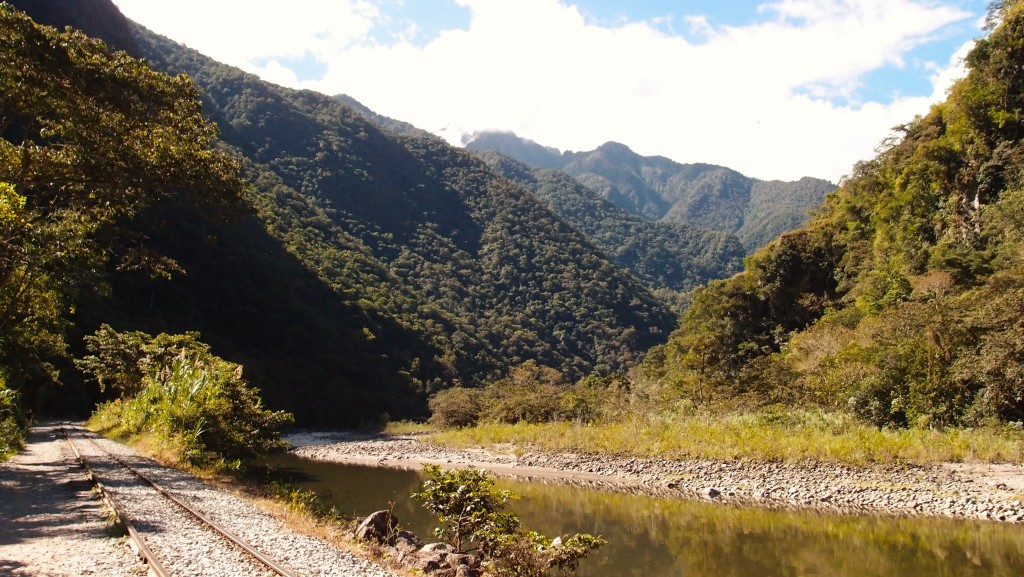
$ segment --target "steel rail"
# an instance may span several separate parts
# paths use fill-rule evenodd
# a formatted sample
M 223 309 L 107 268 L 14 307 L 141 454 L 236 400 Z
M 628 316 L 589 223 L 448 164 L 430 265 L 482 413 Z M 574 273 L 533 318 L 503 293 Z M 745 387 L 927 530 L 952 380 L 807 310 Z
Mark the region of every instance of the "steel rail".
M 262 554 L 247 543 L 187 503 L 182 500 L 130 465 L 117 456 L 104 449 L 93 439 L 89 437 L 82 437 L 89 441 L 104 454 L 111 458 L 162 495 L 196 518 L 237 547 L 241 549 L 282 577 L 299 577 L 296 573 L 284 567 L 280 563 L 266 555 Z M 68 441 L 75 447 L 69 436 Z M 79 457 L 84 466 L 84 460 Z
M 60 426 L 61 430 L 76 459 L 86 472 L 93 485 L 98 489 L 103 500 L 113 511 L 117 521 L 125 527 L 129 536 L 129 544 L 141 560 L 147 565 L 149 572 L 157 577 L 172 577 L 171 573 L 159 561 L 137 531 L 124 511 L 112 498 L 103 484 L 95 474 L 74 444 L 65 426 Z

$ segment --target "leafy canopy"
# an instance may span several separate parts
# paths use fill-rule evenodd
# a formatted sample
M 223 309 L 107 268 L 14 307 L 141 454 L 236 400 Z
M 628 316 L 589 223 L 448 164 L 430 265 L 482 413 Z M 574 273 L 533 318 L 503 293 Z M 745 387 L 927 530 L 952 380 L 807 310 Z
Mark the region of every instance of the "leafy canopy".
M 947 101 L 899 129 L 901 134 L 887 142 L 876 158 L 858 164 L 807 227 L 785 235 L 747 260 L 744 274 L 712 284 L 697 295 L 669 343 L 647 355 L 643 377 L 673 385 L 703 399 L 739 406 L 798 403 L 850 411 L 875 425 L 940 427 L 1024 421 L 1024 342 L 1020 312 L 1024 302 L 1024 265 L 1021 226 L 1024 214 L 1024 1 L 1009 0 L 992 4 L 989 35 L 979 41 L 966 59 L 970 72 L 951 89 Z
M 218 131 L 204 119 L 196 87 L 187 76 L 164 76 L 123 52 L 110 52 L 103 43 L 72 31 L 62 32 L 37 24 L 7 4 L 0 4 L 0 285 L 0 366 L 9 367 L 11 382 L 18 387 L 55 378 L 48 361 L 65 354 L 64 334 L 75 295 L 86 285 L 98 285 L 99 273 L 116 248 L 122 254 L 121 269 L 143 269 L 160 276 L 177 270 L 177 264 L 146 249 L 141 238 L 130 236 L 122 225 L 164 199 L 185 192 L 203 200 L 207 207 L 231 208 L 244 188 L 237 161 L 211 148 Z

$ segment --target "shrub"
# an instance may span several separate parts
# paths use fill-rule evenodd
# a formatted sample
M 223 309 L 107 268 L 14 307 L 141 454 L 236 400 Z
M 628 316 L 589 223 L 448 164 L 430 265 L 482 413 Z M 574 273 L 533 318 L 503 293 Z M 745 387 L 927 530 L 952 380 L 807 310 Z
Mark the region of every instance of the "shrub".
M 413 494 L 413 498 L 422 502 L 426 508 L 437 515 L 441 525 L 434 530 L 437 537 L 453 546 L 457 552 L 466 552 L 471 544 L 480 551 L 498 576 L 519 577 L 542 577 L 550 568 L 565 573 L 572 573 L 577 569 L 580 561 L 592 551 L 606 544 L 605 540 L 589 534 L 579 534 L 551 539 L 532 531 L 521 531 L 518 517 L 512 513 L 502 511 L 505 505 L 516 497 L 508 491 L 495 491 L 493 479 L 486 472 L 475 469 L 456 469 L 444 472 L 437 466 L 429 465 L 424 468 L 427 475 L 420 492 Z
M 541 383 L 526 385 L 501 381 L 487 388 L 484 415 L 487 421 L 512 424 L 519 422 L 538 423 L 556 420 L 561 416 L 563 390 L 553 385 Z
M 484 403 L 483 416 L 488 421 L 513 424 L 519 422 L 537 423 L 555 420 L 561 416 L 563 406 L 562 396 L 565 391 L 562 375 L 553 369 L 539 365 L 534 361 L 527 361 L 512 370 L 508 377 L 497 381 L 488 386 L 484 393 Z
M 19 406 L 19 396 L 16 390 L 7 389 L 2 371 L 0 371 L 0 460 L 3 460 L 19 451 L 23 446 L 25 434 L 25 429 Z
M 209 355 L 209 346 L 199 341 L 199 333 L 191 332 L 181 335 L 170 335 L 162 333 L 154 337 L 140 331 L 117 332 L 110 325 L 104 324 L 95 333 L 84 338 L 87 350 L 93 354 L 75 360 L 75 366 L 81 371 L 92 376 L 99 386 L 101 392 L 109 388 L 120 394 L 133 394 L 143 383 L 145 377 L 168 365 L 184 351 L 200 356 Z
M 191 338 L 183 338 L 161 335 L 153 339 L 145 335 L 139 350 L 144 351 L 157 347 L 159 343 L 178 342 L 182 347 L 175 358 L 147 365 L 153 372 L 143 377 L 138 385 L 127 385 L 124 389 L 137 392 L 101 406 L 94 417 L 96 423 L 119 434 L 130 436 L 152 434 L 180 460 L 197 465 L 218 464 L 238 469 L 244 460 L 255 458 L 271 450 L 284 446 L 279 435 L 280 429 L 293 421 L 292 415 L 283 411 L 271 411 L 264 408 L 256 390 L 249 387 L 242 377 L 242 367 L 211 355 L 208 347 Z M 138 359 L 139 365 L 152 362 L 150 358 L 143 356 Z
M 428 403 L 429 408 L 431 412 L 430 423 L 443 428 L 455 428 L 474 425 L 478 422 L 482 409 L 479 390 L 455 387 L 440 391 L 431 397 Z

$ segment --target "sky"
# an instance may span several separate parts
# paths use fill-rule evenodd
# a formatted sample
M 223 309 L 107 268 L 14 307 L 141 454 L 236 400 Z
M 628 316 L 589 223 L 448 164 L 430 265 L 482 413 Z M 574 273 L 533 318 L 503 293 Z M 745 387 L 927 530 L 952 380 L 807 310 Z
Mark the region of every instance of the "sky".
M 608 141 L 622 142 L 641 155 L 662 155 L 678 162 L 719 164 L 764 180 L 813 176 L 837 182 L 860 160 L 869 159 L 895 126 L 908 122 L 943 100 L 951 83 L 963 74 L 962 58 L 982 33 L 988 0 L 293 0 L 174 0 L 113 0 L 128 18 L 220 61 L 285 86 L 351 96 L 379 114 L 408 122 L 459 145 L 477 131 L 500 129 L 560 150 L 589 151 Z

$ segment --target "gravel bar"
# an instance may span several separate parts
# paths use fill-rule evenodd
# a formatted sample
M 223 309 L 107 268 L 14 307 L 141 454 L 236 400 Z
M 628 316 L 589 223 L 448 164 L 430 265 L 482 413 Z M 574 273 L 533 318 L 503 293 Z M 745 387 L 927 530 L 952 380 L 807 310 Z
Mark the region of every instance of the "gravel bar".
M 739 460 L 657 460 L 594 454 L 557 454 L 514 451 L 512 446 L 493 451 L 479 448 L 460 450 L 420 442 L 415 436 L 395 435 L 370 436 L 347 433 L 318 432 L 289 435 L 295 455 L 315 460 L 416 469 L 427 463 L 449 467 L 473 465 L 506 476 L 657 496 L 697 499 L 778 509 L 814 510 L 833 513 L 899 516 L 936 516 L 1024 524 L 1024 467 L 1017 465 L 911 465 L 856 467 L 825 463 L 792 463 Z

